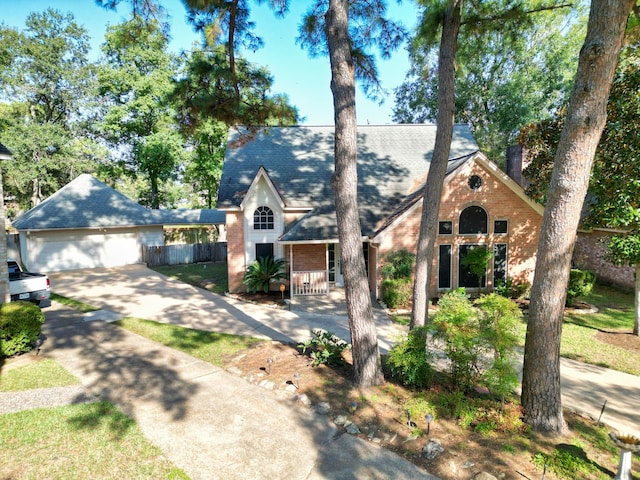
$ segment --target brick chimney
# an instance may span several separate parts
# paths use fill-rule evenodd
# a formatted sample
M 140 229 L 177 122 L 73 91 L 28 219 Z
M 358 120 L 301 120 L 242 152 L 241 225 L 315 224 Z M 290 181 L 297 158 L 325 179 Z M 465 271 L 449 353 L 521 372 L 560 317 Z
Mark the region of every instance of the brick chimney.
M 506 155 L 506 174 L 522 187 L 525 188 L 531 183 L 523 176 L 523 171 L 529 163 L 525 161 L 525 153 L 522 145 L 517 144 L 507 147 Z

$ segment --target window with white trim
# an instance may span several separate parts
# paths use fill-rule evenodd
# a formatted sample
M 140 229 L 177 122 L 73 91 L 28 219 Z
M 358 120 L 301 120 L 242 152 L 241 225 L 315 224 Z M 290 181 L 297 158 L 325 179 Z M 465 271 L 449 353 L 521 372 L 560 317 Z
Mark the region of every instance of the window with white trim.
M 266 206 L 259 206 L 254 212 L 253 221 L 255 230 L 274 230 L 274 214 L 272 209 Z

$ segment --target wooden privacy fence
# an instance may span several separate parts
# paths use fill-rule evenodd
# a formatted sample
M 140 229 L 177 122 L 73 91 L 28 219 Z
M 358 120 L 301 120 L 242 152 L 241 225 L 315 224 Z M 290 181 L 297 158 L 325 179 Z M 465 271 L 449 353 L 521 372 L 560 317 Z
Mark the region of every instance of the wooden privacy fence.
M 189 264 L 201 262 L 207 262 L 226 261 L 227 257 L 227 242 L 217 242 L 215 243 L 189 244 L 181 245 L 153 246 L 142 246 L 142 261 L 151 267 L 155 266 L 168 265 Z

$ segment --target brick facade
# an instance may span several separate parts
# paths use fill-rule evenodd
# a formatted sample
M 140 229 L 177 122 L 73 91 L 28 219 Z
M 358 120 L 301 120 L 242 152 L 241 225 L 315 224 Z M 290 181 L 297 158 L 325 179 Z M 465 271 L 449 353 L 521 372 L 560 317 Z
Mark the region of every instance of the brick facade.
M 441 200 L 439 220 L 453 222 L 453 235 L 438 235 L 436 243 L 430 292 L 431 297 L 437 295 L 438 245 L 452 245 L 452 287 L 458 286 L 458 247 L 464 244 L 481 244 L 490 248 L 497 243 L 507 243 L 507 276 L 519 282 L 526 281 L 532 284 L 539 233 L 543 217 L 491 171 L 477 162 L 470 162 L 467 168 L 453 175 L 444 187 Z M 421 203 L 411 210 L 385 234 L 378 250 L 378 271 L 382 265 L 385 254 L 404 248 L 415 253 L 421 217 Z M 488 233 L 480 235 L 458 235 L 460 213 L 469 206 L 481 206 L 488 214 Z M 508 230 L 506 234 L 494 234 L 494 220 L 508 220 Z M 481 188 L 473 191 L 468 184 L 468 179 L 475 174 L 483 181 Z M 493 272 L 491 266 L 487 273 L 487 287 L 493 288 Z
M 227 211 L 226 216 L 227 243 L 228 281 L 228 288 L 230 292 L 239 292 L 245 290 L 242 281 L 247 266 L 245 260 L 245 253 L 244 230 L 243 213 L 240 211 Z
M 458 286 L 459 247 L 466 244 L 485 245 L 492 250 L 494 244 L 507 244 L 507 276 L 518 282 L 532 282 L 539 234 L 542 220 L 541 210 L 534 207 L 514 191 L 520 189 L 501 172 L 494 170 L 491 164 L 472 160 L 451 175 L 444 186 L 440 209 L 439 221 L 452 221 L 453 233 L 449 235 L 439 235 L 437 239 L 430 296 L 438 295 L 438 249 L 440 245 L 451 245 L 451 288 Z M 390 252 L 405 249 L 415 252 L 418 239 L 421 217 L 421 202 L 402 215 L 376 239 L 380 243 L 372 244 L 369 249 L 369 280 L 372 291 L 377 293 L 381 279 L 378 273 L 384 261 L 384 256 Z M 243 290 L 242 280 L 246 267 L 246 237 L 243 224 L 243 213 L 239 211 L 227 211 L 228 260 L 229 268 L 229 291 L 234 292 Z M 327 245 L 323 243 L 286 245 L 281 251 L 288 264 L 293 257 L 293 271 L 310 271 L 327 270 Z M 487 214 L 487 234 L 462 235 L 458 233 L 460 214 L 469 206 L 482 207 Z M 494 220 L 507 221 L 507 233 L 494 233 Z M 476 190 L 469 187 L 469 178 L 475 175 L 482 179 L 482 186 Z M 299 217 L 303 213 L 289 212 L 284 215 L 285 226 Z M 493 288 L 493 269 L 491 265 L 487 272 L 487 288 Z
M 326 270 L 327 266 L 326 251 L 327 247 L 326 244 L 302 244 L 293 246 L 293 271 L 311 271 Z

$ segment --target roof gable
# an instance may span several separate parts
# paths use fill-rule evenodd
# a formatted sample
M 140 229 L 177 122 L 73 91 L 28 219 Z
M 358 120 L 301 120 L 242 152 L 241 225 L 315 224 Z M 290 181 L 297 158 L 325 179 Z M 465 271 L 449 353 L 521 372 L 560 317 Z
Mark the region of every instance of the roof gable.
M 121 193 L 88 174 L 82 174 L 38 205 L 21 216 L 12 223 L 13 227 L 19 230 L 34 230 L 123 227 L 161 225 L 209 225 L 225 223 L 225 213 L 214 209 L 181 209 L 149 210 Z
M 247 193 L 241 203 L 241 208 L 244 208 L 245 205 L 250 198 L 255 195 L 256 191 L 257 191 L 260 180 L 264 180 L 267 185 L 268 190 L 270 191 L 277 201 L 281 209 L 284 209 L 285 204 L 280 194 L 269 176 L 269 175 L 265 168 L 261 166 L 252 182 L 250 187 Z
M 534 211 L 541 216 L 544 214 L 544 207 L 527 196 L 523 188 L 492 162 L 482 152 L 478 152 L 468 157 L 461 159 L 450 160 L 444 182 L 445 185 L 458 175 L 463 175 L 468 172 L 471 167 L 472 162 L 476 162 L 488 171 L 517 196 Z M 372 236 L 373 242 L 378 242 L 381 236 L 388 230 L 393 228 L 404 220 L 403 219 L 417 208 L 421 208 L 423 197 L 423 184 L 420 189 L 405 198 L 405 199 L 395 211 L 384 220 L 380 226 Z
M 19 230 L 41 230 L 63 228 L 90 228 L 153 225 L 162 224 L 161 220 L 148 210 L 137 203 L 88 174 L 83 174 L 78 177 L 13 222 L 13 226 Z

